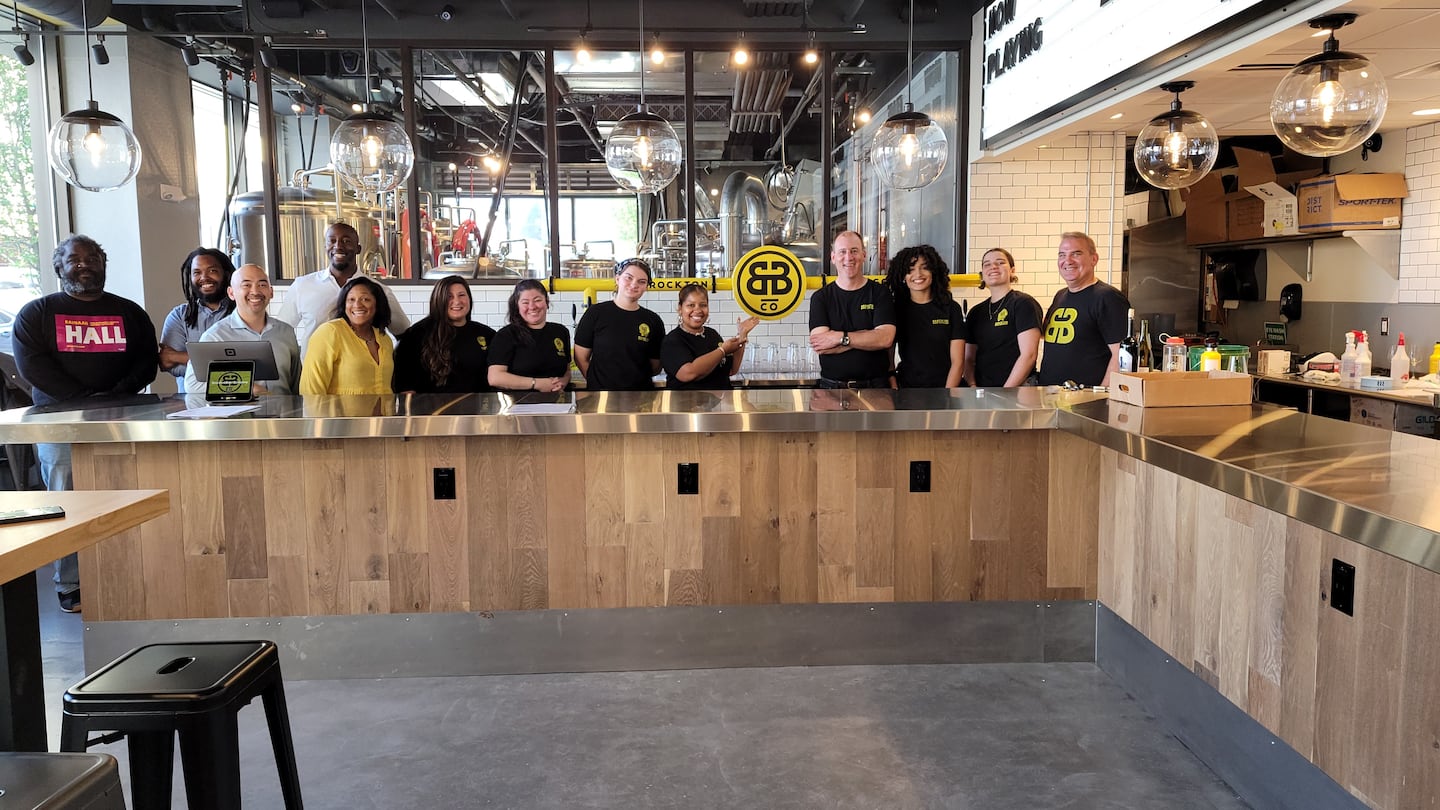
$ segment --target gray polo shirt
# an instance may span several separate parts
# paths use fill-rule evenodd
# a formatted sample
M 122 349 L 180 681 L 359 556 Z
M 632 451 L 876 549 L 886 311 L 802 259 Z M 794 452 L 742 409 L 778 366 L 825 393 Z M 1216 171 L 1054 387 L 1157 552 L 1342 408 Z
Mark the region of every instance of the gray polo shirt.
M 205 331 L 199 340 L 203 342 L 251 342 L 268 341 L 271 345 L 282 378 L 278 380 L 259 380 L 274 394 L 292 395 L 296 393 L 301 370 L 300 352 L 294 328 L 286 322 L 267 316 L 263 331 L 258 334 L 245 324 L 239 313 L 235 312 L 221 320 Z M 205 383 L 196 377 L 193 369 L 188 369 L 185 378 L 185 391 L 192 393 L 205 393 Z

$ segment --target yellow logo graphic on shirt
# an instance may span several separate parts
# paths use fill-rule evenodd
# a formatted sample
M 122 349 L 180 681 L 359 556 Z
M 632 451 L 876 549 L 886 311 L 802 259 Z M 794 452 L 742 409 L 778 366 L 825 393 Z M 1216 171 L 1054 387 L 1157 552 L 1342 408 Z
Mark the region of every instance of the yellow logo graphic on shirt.
M 805 282 L 803 266 L 795 254 L 781 247 L 762 245 L 746 253 L 736 265 L 733 290 L 736 303 L 748 314 L 766 320 L 779 320 L 793 312 L 803 300 Z
M 639 336 L 639 340 L 643 342 L 647 342 L 651 331 L 649 324 L 641 323 L 638 328 Z
M 1074 340 L 1076 332 L 1074 324 L 1078 317 L 1078 310 L 1068 307 L 1055 310 L 1046 325 L 1044 342 L 1054 344 L 1069 344 Z
M 951 321 L 947 318 L 938 318 L 932 320 L 932 325 L 949 325 Z
M 477 336 L 477 343 L 482 350 L 488 350 L 488 343 L 486 337 L 482 335 L 483 336 Z
M 874 310 L 874 303 L 867 303 L 865 304 L 861 304 L 859 308 L 861 310 Z
M 554 346 L 559 356 L 564 358 L 565 354 L 565 345 L 563 340 L 558 337 L 554 339 Z
M 994 326 L 1009 326 L 1008 318 L 1009 316 L 1008 307 L 1007 307 L 999 310 L 999 311 L 994 317 L 992 324 Z

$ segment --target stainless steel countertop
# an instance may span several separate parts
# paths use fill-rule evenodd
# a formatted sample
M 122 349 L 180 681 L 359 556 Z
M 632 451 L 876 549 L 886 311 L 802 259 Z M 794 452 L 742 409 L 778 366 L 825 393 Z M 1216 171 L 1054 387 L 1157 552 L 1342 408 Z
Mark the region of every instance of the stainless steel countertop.
M 1149 409 L 1108 401 L 1079 404 L 1059 413 L 1056 427 L 1192 480 L 1440 573 L 1440 441 L 1301 413 L 1269 405 Z
M 574 413 L 533 415 L 508 412 L 513 398 L 498 394 L 300 397 L 261 397 L 256 411 L 222 419 L 172 419 L 167 415 L 202 404 L 197 398 L 142 396 L 106 401 L 87 401 L 85 410 L 30 408 L 0 412 L 0 443 L 63 442 L 134 442 L 332 438 L 712 432 L 800 432 L 804 431 L 1042 429 L 1055 428 L 1055 407 L 1102 397 L 1088 392 L 1050 392 L 1037 388 L 1014 389 L 893 390 L 877 389 L 854 391 L 751 389 L 729 391 L 579 392 L 561 395 L 523 394 L 519 402 L 574 402 Z
M 1287 385 L 1339 394 L 1346 394 L 1419 406 L 1440 408 L 1440 392 L 1412 388 L 1380 390 L 1344 387 L 1338 384 L 1324 383 L 1307 380 L 1297 375 L 1256 375 L 1258 381 Z
M 1106 400 L 1103 394 L 1026 389 L 887 390 L 845 391 L 756 389 L 721 392 L 668 391 L 561 395 L 576 406 L 572 414 L 519 415 L 507 413 L 508 396 L 263 397 L 258 412 L 224 419 L 178 420 L 166 416 L 196 403 L 180 397 L 143 396 L 93 404 L 85 410 L 18 409 L 0 413 L 0 442 L 127 442 L 504 435 L 554 435 L 753 431 L 766 432 L 1059 429 L 1431 570 L 1440 573 L 1440 441 L 1262 405 L 1144 409 Z M 529 394 L 522 401 L 545 401 L 546 395 Z

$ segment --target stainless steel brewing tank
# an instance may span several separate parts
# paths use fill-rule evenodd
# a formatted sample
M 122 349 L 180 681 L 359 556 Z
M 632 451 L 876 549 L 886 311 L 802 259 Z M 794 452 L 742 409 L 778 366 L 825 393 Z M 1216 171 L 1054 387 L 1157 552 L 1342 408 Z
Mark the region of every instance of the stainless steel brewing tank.
M 272 279 L 293 279 L 326 266 L 325 232 L 333 222 L 343 221 L 355 227 L 361 240 L 360 264 L 367 273 L 384 263 L 379 233 L 383 212 L 362 205 L 353 199 L 342 195 L 338 213 L 334 193 L 328 190 L 286 186 L 276 190 L 280 240 L 280 272 L 268 267 Z M 263 191 L 236 195 L 229 208 L 232 233 L 239 243 L 236 265 L 251 263 L 266 267 L 268 231 Z

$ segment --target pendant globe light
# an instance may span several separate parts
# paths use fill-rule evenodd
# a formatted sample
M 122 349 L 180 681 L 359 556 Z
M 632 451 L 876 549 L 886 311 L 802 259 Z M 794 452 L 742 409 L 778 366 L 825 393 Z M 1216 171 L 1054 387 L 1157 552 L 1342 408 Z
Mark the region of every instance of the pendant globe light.
M 645 103 L 643 0 L 639 0 L 640 105 L 637 111 L 621 118 L 615 125 L 605 145 L 606 166 L 610 174 L 621 187 L 637 193 L 655 193 L 667 187 L 679 174 L 683 160 L 683 148 L 672 126 L 661 117 L 649 112 Z
M 368 0 L 361 0 L 362 22 L 362 48 L 365 67 L 366 104 L 358 112 L 347 117 L 334 131 L 330 146 L 331 161 L 345 182 L 360 192 L 374 195 L 393 191 L 408 179 L 413 169 L 415 158 L 413 146 L 402 124 L 383 114 L 372 111 L 370 107 L 374 86 L 371 81 L 368 42 L 368 24 L 365 8 Z
M 1193 87 L 1194 81 L 1177 81 L 1161 85 L 1162 90 L 1175 95 L 1170 111 L 1155 117 L 1141 129 L 1134 146 L 1133 161 L 1138 173 L 1150 184 L 1161 189 L 1178 189 L 1194 185 L 1214 167 L 1219 151 L 1219 137 L 1214 127 L 1201 114 L 1181 108 L 1180 93 Z
M 1356 14 L 1344 13 L 1319 17 L 1308 22 L 1311 27 L 1331 32 L 1321 52 L 1298 63 L 1279 84 L 1272 99 L 1270 115 L 1272 125 L 1279 139 L 1292 149 L 1308 156 L 1327 157 L 1345 153 L 1362 145 L 1380 127 L 1388 102 L 1388 91 L 1384 78 L 1374 64 L 1364 56 L 1340 50 L 1334 31 L 1356 20 Z
M 94 98 L 87 6 L 82 2 L 82 24 L 84 28 L 88 100 L 86 108 L 64 114 L 49 131 L 47 152 L 52 169 L 70 185 L 88 191 L 110 191 L 124 186 L 134 180 L 142 161 L 142 149 L 133 132 L 116 116 L 101 110 Z
M 880 180 L 891 188 L 905 190 L 922 188 L 935 180 L 943 170 L 948 158 L 948 144 L 943 129 L 928 116 L 913 110 L 913 32 L 914 0 L 910 0 L 909 31 L 907 38 L 907 57 L 908 73 L 906 110 L 887 119 L 875 134 L 871 148 L 871 161 Z

